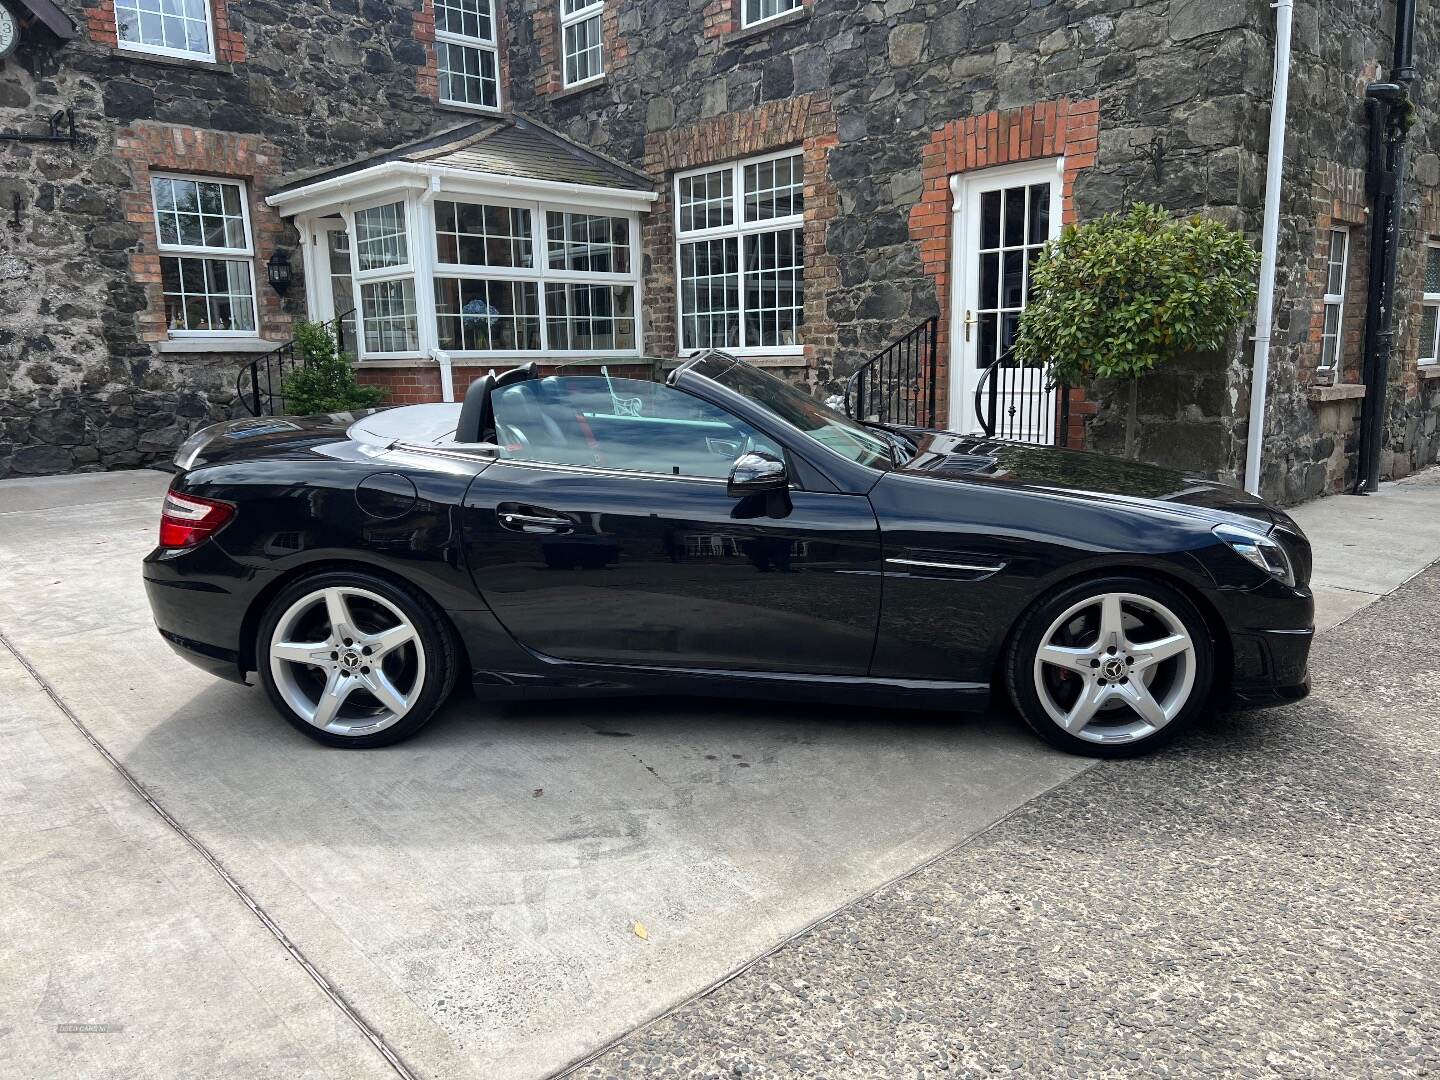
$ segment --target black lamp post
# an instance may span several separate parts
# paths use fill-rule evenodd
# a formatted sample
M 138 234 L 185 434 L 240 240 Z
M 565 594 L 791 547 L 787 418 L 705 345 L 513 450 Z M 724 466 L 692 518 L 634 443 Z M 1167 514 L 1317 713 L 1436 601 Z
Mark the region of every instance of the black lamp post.
M 267 263 L 267 277 L 270 284 L 280 296 L 284 296 L 287 292 L 292 280 L 292 270 L 289 257 L 285 250 L 276 248 Z

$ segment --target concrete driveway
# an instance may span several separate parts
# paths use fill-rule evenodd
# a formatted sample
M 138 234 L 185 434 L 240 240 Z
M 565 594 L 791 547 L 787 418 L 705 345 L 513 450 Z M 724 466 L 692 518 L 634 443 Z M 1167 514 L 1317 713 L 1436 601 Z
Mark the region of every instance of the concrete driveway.
M 415 741 L 379 752 L 336 752 L 312 744 L 275 717 L 259 690 L 218 682 L 175 658 L 151 627 L 138 565 L 153 543 L 164 474 L 141 472 L 0 483 L 0 720 L 9 753 L 0 788 L 0 1075 L 33 1077 L 542 1077 L 697 993 L 825 915 L 974 835 L 1027 801 L 1084 770 L 1088 762 L 1049 751 L 1010 720 L 692 701 L 500 708 L 461 698 Z

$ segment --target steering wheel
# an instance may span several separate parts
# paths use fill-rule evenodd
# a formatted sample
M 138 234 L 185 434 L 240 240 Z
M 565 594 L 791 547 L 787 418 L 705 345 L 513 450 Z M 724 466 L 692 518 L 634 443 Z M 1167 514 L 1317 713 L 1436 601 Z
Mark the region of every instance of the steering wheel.
M 522 453 L 527 453 L 531 448 L 531 442 L 524 432 L 519 428 L 496 419 L 495 423 L 497 430 L 497 440 L 503 448 L 507 448 L 513 445 L 517 446 Z

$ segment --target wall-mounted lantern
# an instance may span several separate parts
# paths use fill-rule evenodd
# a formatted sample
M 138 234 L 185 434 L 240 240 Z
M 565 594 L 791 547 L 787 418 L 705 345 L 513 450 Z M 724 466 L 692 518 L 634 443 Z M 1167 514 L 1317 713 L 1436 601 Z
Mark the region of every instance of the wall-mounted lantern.
M 270 284 L 279 295 L 284 296 L 289 289 L 292 279 L 292 270 L 289 256 L 285 250 L 277 248 L 271 256 L 267 263 L 267 277 Z

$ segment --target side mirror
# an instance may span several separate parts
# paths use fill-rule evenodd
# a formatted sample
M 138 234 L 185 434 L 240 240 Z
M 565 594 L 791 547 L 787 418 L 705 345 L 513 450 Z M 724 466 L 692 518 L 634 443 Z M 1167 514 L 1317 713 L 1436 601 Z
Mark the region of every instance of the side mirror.
M 788 491 L 789 477 L 785 462 L 769 453 L 753 451 L 743 454 L 734 461 L 727 485 L 727 494 L 734 498 Z

